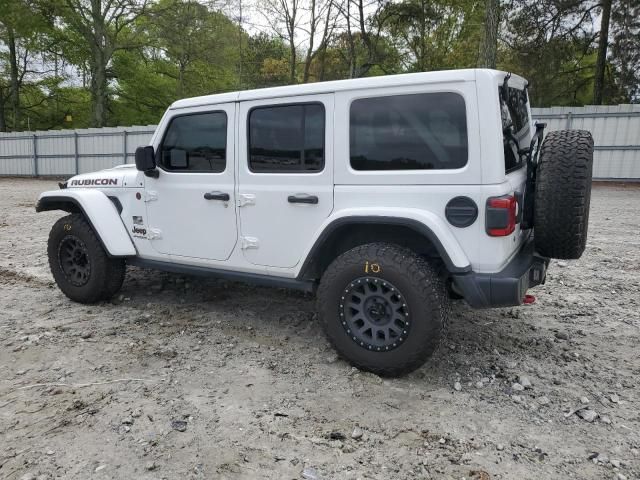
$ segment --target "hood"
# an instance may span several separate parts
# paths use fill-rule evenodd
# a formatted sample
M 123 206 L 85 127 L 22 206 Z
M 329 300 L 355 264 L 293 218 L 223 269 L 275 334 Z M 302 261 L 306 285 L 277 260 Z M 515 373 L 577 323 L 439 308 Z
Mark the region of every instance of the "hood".
M 77 175 L 66 181 L 66 188 L 116 188 L 141 186 L 141 182 L 135 181 L 139 173 L 134 164 L 126 164 L 107 169 L 89 173 Z

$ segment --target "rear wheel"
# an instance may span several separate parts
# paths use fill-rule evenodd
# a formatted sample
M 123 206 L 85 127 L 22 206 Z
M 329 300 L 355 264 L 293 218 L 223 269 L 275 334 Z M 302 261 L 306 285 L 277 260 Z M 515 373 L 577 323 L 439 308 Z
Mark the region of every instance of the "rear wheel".
M 327 336 L 340 355 L 357 367 L 383 376 L 399 376 L 420 367 L 436 350 L 444 336 L 447 318 L 448 300 L 445 286 L 434 267 L 410 250 L 396 245 L 383 243 L 373 243 L 354 248 L 335 259 L 323 275 L 318 292 L 318 311 Z
M 123 259 L 110 258 L 103 248 L 90 225 L 81 214 L 73 214 L 62 218 L 55 223 L 50 233 L 48 244 L 48 255 L 50 268 L 54 278 L 61 291 L 72 300 L 82 303 L 92 303 L 110 298 L 120 289 L 124 279 L 126 266 Z
M 579 259 L 586 246 L 591 192 L 593 157 L 593 139 L 590 132 L 581 130 L 563 130 L 548 133 L 542 145 L 536 175 L 536 186 L 534 208 L 534 236 L 536 247 L 539 253 L 547 257 L 561 259 Z

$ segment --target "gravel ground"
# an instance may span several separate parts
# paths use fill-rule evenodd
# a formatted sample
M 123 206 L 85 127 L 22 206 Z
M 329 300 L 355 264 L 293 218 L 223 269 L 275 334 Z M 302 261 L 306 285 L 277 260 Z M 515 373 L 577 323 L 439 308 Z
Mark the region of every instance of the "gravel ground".
M 45 254 L 48 231 L 60 212 L 34 213 L 33 205 L 38 192 L 57 187 L 53 181 L 0 179 L 0 249 L 0 477 L 4 479 L 103 478 L 284 479 L 566 479 L 636 479 L 640 477 L 640 355 L 640 230 L 638 219 L 640 188 L 611 185 L 594 187 L 589 241 L 584 258 L 575 262 L 552 262 L 546 285 L 536 288 L 537 304 L 510 309 L 474 311 L 459 302 L 452 308 L 449 338 L 434 358 L 418 371 L 401 379 L 385 379 L 353 369 L 337 357 L 324 339 L 314 315 L 314 297 L 294 292 L 200 279 L 130 268 L 121 295 L 111 302 L 88 306 L 72 303 L 53 285 Z

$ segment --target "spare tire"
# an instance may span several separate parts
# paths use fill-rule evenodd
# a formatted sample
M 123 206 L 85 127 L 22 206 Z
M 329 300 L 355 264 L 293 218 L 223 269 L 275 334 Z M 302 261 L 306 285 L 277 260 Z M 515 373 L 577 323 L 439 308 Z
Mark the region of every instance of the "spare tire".
M 534 210 L 534 238 L 537 251 L 543 256 L 559 259 L 578 259 L 584 251 L 586 245 L 591 191 L 594 143 L 590 132 L 583 130 L 562 130 L 549 132 L 542 143 L 536 175 Z

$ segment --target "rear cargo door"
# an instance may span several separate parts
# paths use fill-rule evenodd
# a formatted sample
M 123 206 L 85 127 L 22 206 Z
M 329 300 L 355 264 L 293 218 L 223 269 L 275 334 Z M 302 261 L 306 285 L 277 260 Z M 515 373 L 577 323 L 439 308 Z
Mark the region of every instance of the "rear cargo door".
M 519 152 L 529 147 L 532 137 L 533 130 L 527 91 L 524 84 L 519 84 L 512 80 L 504 83 L 498 89 L 503 132 L 503 139 L 505 170 L 506 176 L 518 200 L 518 217 L 522 217 L 522 210 L 524 202 L 526 179 L 526 154 Z M 513 245 L 515 250 L 526 237 L 520 234 L 520 241 Z M 520 223 L 517 228 L 520 233 L 522 224 Z

